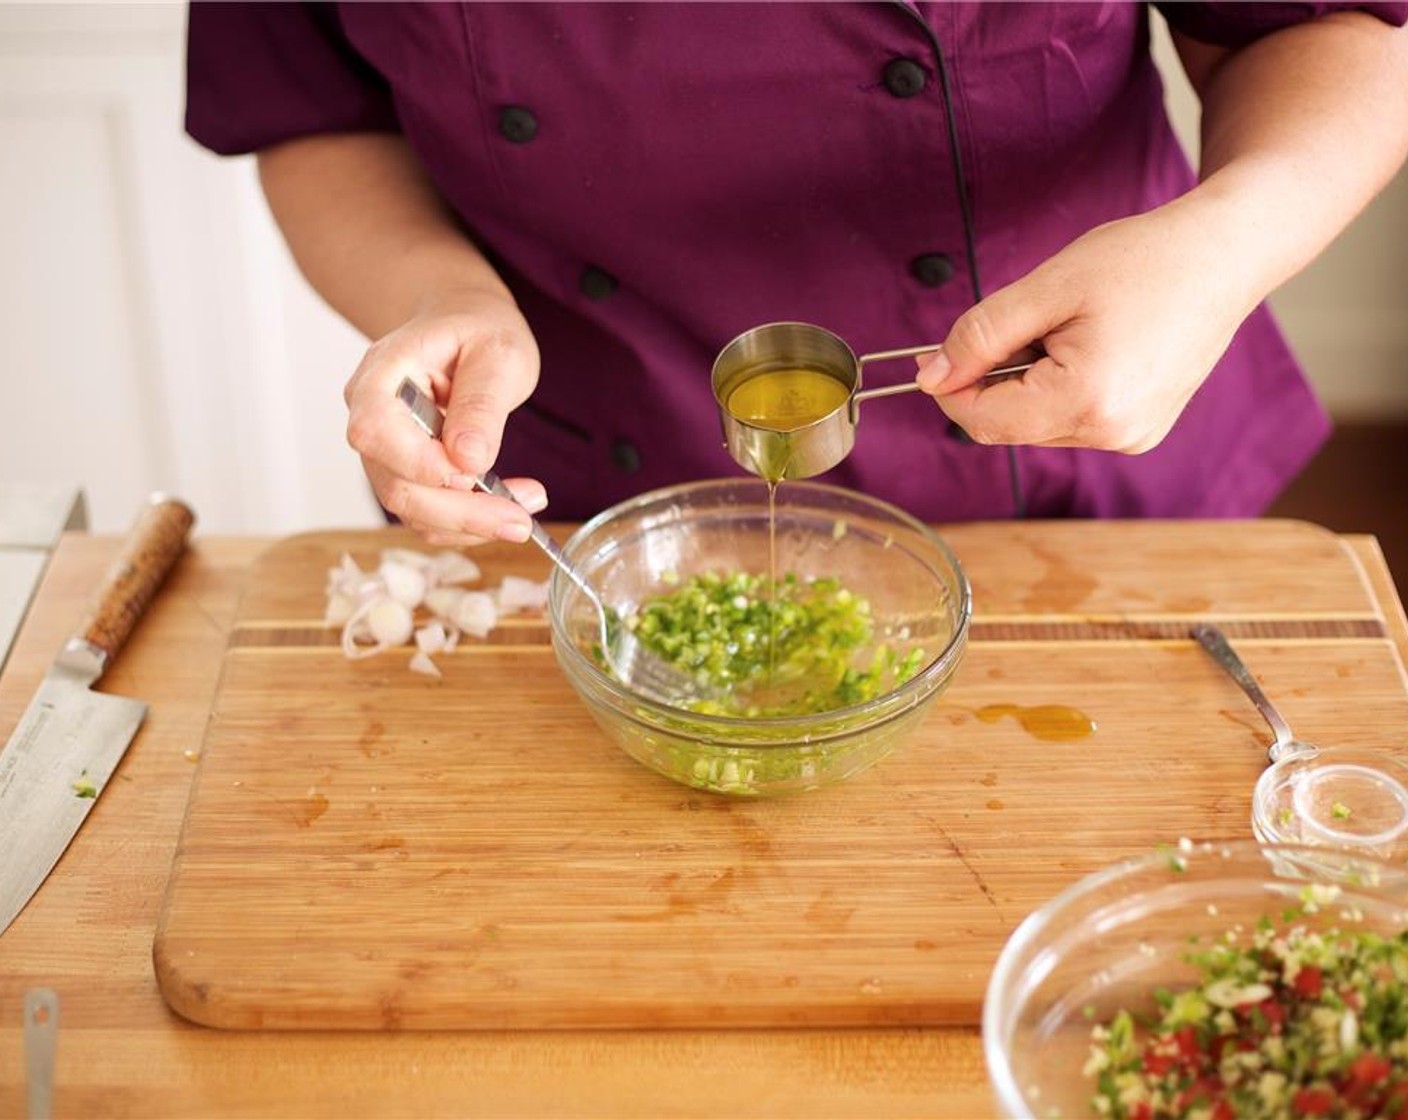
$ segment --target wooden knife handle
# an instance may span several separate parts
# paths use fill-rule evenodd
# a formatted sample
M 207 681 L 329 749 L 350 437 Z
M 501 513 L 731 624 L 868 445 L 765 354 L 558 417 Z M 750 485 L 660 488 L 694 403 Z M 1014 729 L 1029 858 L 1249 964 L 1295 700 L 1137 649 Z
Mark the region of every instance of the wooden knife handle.
M 157 494 L 153 496 L 124 542 L 121 551 L 104 576 L 88 614 L 68 644 L 69 651 L 78 647 L 98 655 L 98 672 L 119 652 L 184 548 L 187 536 L 195 520 L 193 511 L 180 500 Z

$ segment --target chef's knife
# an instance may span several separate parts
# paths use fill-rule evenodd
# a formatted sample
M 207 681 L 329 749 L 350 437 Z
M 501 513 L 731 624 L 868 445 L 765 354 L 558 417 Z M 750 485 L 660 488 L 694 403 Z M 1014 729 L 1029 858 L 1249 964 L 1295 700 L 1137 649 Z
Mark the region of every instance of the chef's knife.
M 8 927 L 38 889 L 68 845 L 111 776 L 146 714 L 145 702 L 97 692 L 92 688 L 125 642 L 181 552 L 195 516 L 181 501 L 155 494 L 146 506 L 100 585 L 89 613 L 59 654 L 0 755 L 0 934 Z

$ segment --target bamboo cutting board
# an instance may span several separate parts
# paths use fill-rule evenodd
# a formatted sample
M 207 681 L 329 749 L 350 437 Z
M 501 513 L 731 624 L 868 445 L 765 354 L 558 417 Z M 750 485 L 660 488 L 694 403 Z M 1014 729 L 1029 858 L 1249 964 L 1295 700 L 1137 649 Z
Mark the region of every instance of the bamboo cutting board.
M 1408 678 L 1356 560 L 1335 536 L 1302 522 L 969 524 L 945 529 L 975 588 L 972 640 L 956 679 L 914 735 L 881 764 L 837 788 L 774 801 L 731 800 L 673 784 L 624 757 L 600 732 L 556 668 L 543 619 L 523 618 L 439 658 L 443 680 L 410 673 L 403 650 L 349 663 L 321 619 L 325 573 L 345 550 L 369 568 L 383 547 L 416 544 L 402 533 L 313 533 L 280 542 L 256 564 L 229 645 L 153 950 L 158 982 L 171 1007 L 199 1023 L 232 1028 L 523 1028 L 975 1024 L 989 972 L 1004 941 L 1025 915 L 1089 870 L 1181 839 L 1249 838 L 1250 789 L 1264 764 L 1268 733 L 1244 696 L 1185 634 L 1197 620 L 1221 623 L 1297 733 L 1315 743 L 1408 749 Z M 508 572 L 545 579 L 547 562 L 532 549 L 500 545 L 476 552 L 490 587 Z M 1054 742 L 1034 710 L 1051 704 L 1084 714 L 1096 725 L 1087 737 Z

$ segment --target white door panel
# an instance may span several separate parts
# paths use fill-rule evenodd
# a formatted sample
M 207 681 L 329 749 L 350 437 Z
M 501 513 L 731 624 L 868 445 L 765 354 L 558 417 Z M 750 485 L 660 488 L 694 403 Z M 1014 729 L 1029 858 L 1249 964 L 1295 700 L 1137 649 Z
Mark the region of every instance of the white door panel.
M 0 328 L 9 345 L 0 385 L 0 481 L 74 481 L 85 488 L 94 531 L 124 530 L 147 493 L 161 488 L 191 501 L 203 532 L 291 532 L 323 526 L 378 524 L 380 519 L 354 454 L 345 445 L 340 388 L 362 353 L 365 342 L 312 295 L 292 264 L 259 193 L 251 159 L 223 160 L 200 149 L 182 131 L 185 8 L 175 5 L 0 6 L 0 139 L 6 167 L 0 185 Z

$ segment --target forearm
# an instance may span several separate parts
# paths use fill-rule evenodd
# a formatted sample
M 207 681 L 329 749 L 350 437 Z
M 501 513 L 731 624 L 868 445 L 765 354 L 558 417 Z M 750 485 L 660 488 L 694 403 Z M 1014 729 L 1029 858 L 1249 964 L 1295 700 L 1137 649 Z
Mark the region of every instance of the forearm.
M 1408 155 L 1408 31 L 1393 28 L 1363 13 L 1339 13 L 1279 31 L 1192 73 L 1203 103 L 1200 185 L 1183 200 L 1207 219 L 1209 232 L 1221 241 L 1229 267 L 1236 267 L 1245 280 L 1251 302 L 1259 300 L 1314 259 L 1391 179 Z
M 382 134 L 321 135 L 290 141 L 260 153 L 258 163 L 262 186 L 275 218 L 303 274 L 330 305 L 370 338 L 379 338 L 422 311 L 453 297 L 454 292 L 494 292 L 512 300 L 501 280 L 457 224 L 401 137 Z

